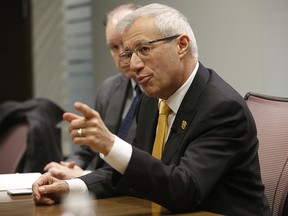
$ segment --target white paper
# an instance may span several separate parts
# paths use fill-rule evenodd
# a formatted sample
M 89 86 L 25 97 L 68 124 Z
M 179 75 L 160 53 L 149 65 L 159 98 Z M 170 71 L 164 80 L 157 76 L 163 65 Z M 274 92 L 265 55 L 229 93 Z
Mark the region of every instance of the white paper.
M 41 176 L 41 173 L 16 173 L 14 174 L 0 174 L 0 191 L 14 189 L 28 189 L 32 188 L 32 184 Z

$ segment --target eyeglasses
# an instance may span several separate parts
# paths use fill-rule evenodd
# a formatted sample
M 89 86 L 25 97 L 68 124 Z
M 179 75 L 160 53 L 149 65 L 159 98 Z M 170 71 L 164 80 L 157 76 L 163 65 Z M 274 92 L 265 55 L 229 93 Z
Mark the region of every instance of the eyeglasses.
M 119 55 L 120 60 L 124 62 L 124 64 L 130 65 L 131 58 L 134 52 L 140 59 L 142 59 L 146 57 L 153 48 L 154 47 L 150 46 L 152 44 L 157 42 L 166 41 L 170 41 L 174 39 L 175 39 L 181 35 L 178 34 L 176 35 L 175 35 L 158 39 L 149 41 L 147 42 L 142 43 L 141 45 L 137 47 L 134 51 L 130 51 L 130 50 L 125 51 Z

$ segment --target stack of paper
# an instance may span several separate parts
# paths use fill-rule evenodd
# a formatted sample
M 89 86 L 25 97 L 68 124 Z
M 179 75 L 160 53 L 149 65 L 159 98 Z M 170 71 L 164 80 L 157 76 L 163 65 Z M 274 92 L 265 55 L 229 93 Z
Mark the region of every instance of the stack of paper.
M 32 188 L 32 184 L 41 176 L 41 173 L 16 173 L 14 174 L 0 174 L 0 191 L 14 189 L 22 189 L 26 188 L 30 189 Z

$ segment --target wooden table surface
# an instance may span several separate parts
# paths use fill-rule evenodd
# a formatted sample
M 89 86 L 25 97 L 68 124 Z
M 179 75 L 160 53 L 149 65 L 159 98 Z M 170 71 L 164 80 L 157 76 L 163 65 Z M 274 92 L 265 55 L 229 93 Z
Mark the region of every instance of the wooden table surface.
M 151 202 L 146 200 L 136 198 L 127 196 L 118 197 L 103 199 L 93 200 L 93 209 L 96 216 L 108 215 L 111 216 L 129 216 L 142 215 L 140 216 L 149 215 L 172 215 L 166 210 L 162 209 L 161 213 L 157 212 L 151 210 Z M 0 191 L 0 215 L 3 216 L 27 216 L 61 216 L 65 211 L 63 204 L 59 204 L 51 206 L 35 206 L 31 196 L 12 196 L 8 195 L 6 191 Z M 214 214 L 205 212 L 199 212 L 195 213 L 179 214 L 183 216 L 189 215 L 198 216 L 215 216 L 218 214 Z

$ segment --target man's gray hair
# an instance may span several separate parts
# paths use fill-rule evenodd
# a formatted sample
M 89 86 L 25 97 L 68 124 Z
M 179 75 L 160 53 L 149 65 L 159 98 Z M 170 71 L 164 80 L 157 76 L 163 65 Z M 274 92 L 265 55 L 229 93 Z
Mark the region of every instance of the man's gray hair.
M 118 31 L 122 32 L 128 27 L 136 20 L 141 17 L 155 17 L 155 23 L 157 30 L 158 34 L 163 37 L 169 36 L 177 34 L 186 34 L 190 39 L 190 51 L 193 57 L 198 58 L 198 49 L 195 37 L 192 29 L 186 17 L 182 13 L 177 10 L 166 5 L 156 3 L 152 3 L 137 9 L 120 20 L 116 27 Z
M 141 7 L 141 5 L 132 3 L 127 3 L 129 4 L 124 4 L 116 7 L 107 13 L 106 13 L 105 17 L 103 21 L 103 25 L 106 27 L 109 20 L 116 14 L 120 11 L 125 10 L 130 10 L 132 11 Z

